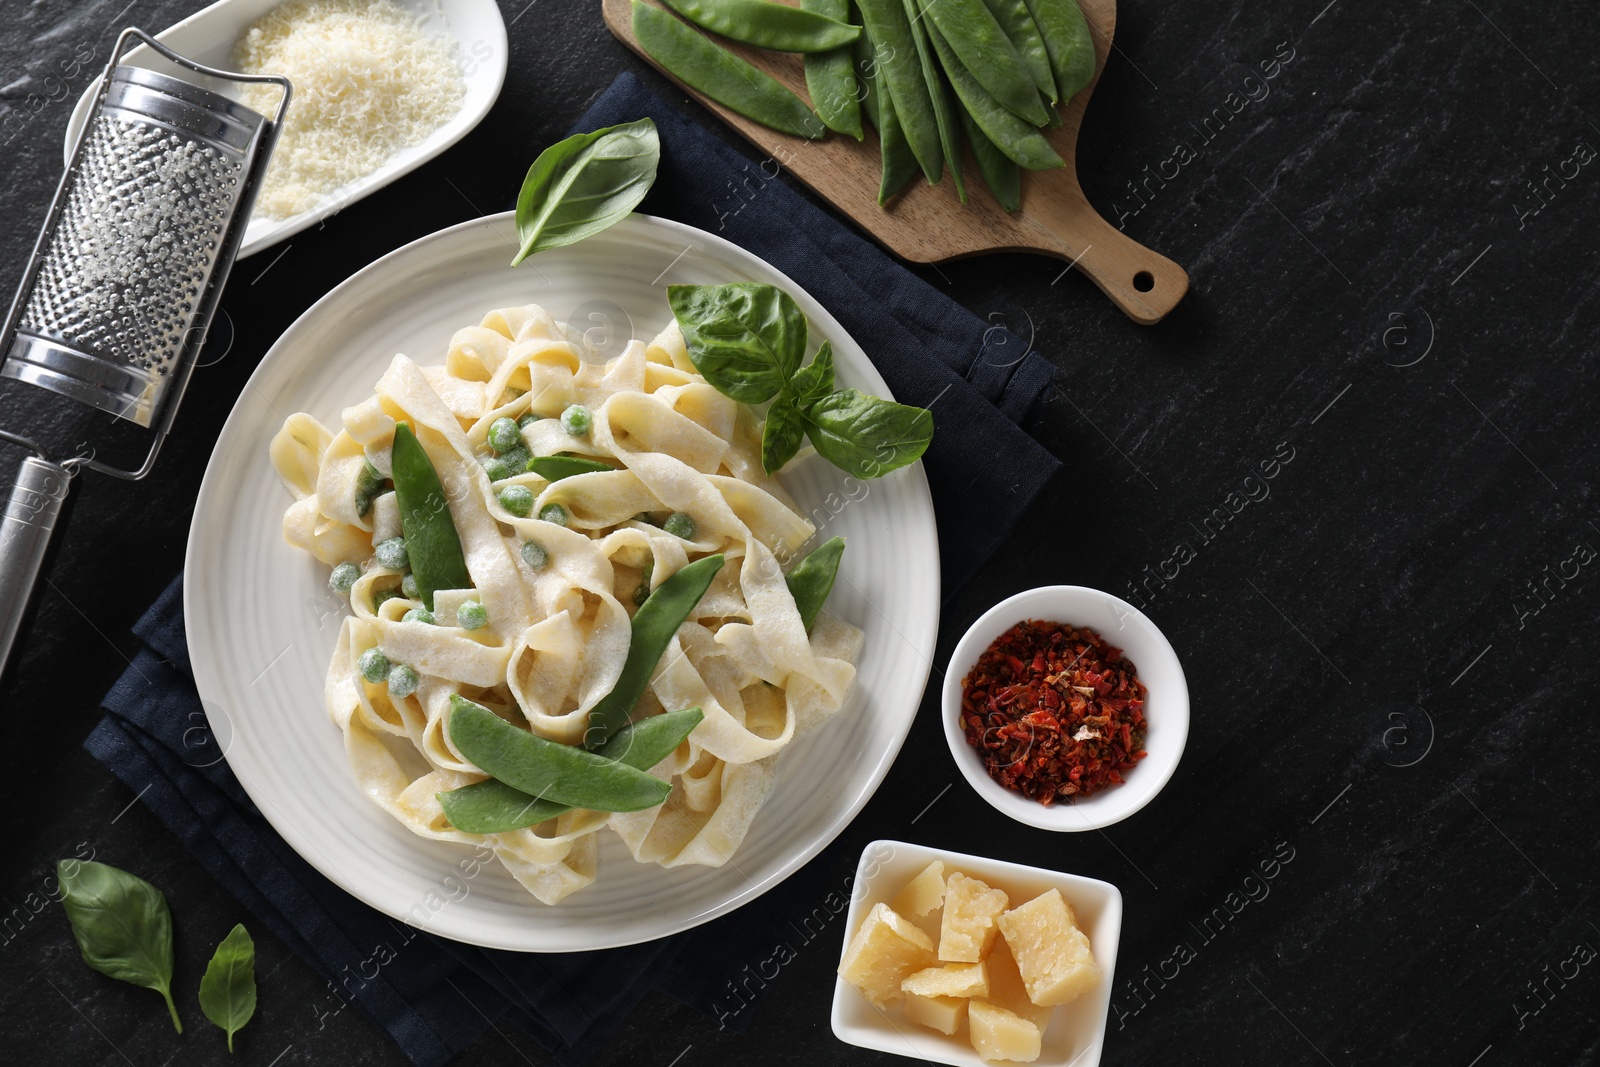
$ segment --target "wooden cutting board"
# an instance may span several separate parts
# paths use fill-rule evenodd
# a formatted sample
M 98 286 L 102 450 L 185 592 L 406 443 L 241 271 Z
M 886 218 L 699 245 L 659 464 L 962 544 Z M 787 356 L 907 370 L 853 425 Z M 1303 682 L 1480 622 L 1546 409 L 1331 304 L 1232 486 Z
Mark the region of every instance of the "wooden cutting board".
M 678 82 L 683 89 L 894 252 L 913 262 L 934 263 L 999 251 L 1034 252 L 1069 262 L 1089 277 L 1131 319 L 1145 325 L 1157 323 L 1186 295 L 1189 277 L 1179 265 L 1132 240 L 1101 217 L 1086 200 L 1076 176 L 1075 147 L 1086 105 L 1107 59 L 1115 23 L 1115 0 L 1079 0 L 1096 43 L 1097 65 L 1094 83 L 1074 96 L 1063 110 L 1063 125 L 1046 135 L 1068 166 L 1045 172 L 1025 172 L 1021 210 L 1014 216 L 1003 211 L 984 186 L 968 156 L 966 171 L 969 204 L 959 204 L 948 173 L 936 187 L 916 179 L 885 208 L 877 205 L 881 153 L 874 133 L 862 143 L 833 132 L 819 143 L 773 131 L 735 113 Z M 800 55 L 771 52 L 716 39 L 806 99 L 802 60 Z M 648 61 L 631 30 L 631 0 L 602 0 L 605 21 L 617 38 Z

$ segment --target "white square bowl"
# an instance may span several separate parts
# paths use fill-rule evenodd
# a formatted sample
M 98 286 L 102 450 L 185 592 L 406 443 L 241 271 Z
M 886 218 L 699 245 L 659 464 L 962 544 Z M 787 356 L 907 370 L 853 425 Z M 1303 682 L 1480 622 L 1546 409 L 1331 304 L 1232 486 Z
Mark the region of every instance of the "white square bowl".
M 1122 897 L 1116 886 L 1100 880 L 899 841 L 878 840 L 865 848 L 855 875 L 841 955 L 869 910 L 877 903 L 888 903 L 910 879 L 935 860 L 944 861 L 947 874 L 955 869 L 1006 891 L 1015 906 L 1055 887 L 1070 904 L 1086 936 L 1104 976 L 1099 987 L 1056 1009 L 1044 1034 L 1037 1067 L 1095 1067 L 1099 1063 L 1107 1022 L 1122 919 Z M 971 1045 L 966 1027 L 949 1036 L 907 1021 L 897 1004 L 885 1010 L 876 1008 L 855 988 L 837 976 L 831 1016 L 834 1035 L 850 1044 L 930 1062 L 968 1067 L 986 1067 Z

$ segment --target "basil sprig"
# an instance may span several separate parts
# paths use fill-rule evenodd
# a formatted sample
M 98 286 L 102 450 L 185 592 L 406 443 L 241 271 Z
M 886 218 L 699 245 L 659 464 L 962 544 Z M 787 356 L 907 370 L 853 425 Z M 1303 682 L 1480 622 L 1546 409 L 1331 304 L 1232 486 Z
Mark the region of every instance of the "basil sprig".
M 173 932 L 170 912 L 164 895 L 148 882 L 124 871 L 99 862 L 67 859 L 57 863 L 57 874 L 63 894 L 62 902 L 85 964 L 105 975 L 159 992 L 166 1001 L 176 1031 L 183 1030 L 171 993 L 173 965 Z
M 655 180 L 660 154 L 659 134 L 651 118 L 644 119 L 570 137 L 545 149 L 530 167 L 518 196 L 515 219 L 521 247 L 510 265 L 514 266 L 538 251 L 569 245 L 604 230 L 628 215 L 643 199 Z
M 920 459 L 932 439 L 933 423 L 931 412 L 847 389 L 835 391 L 832 347 L 824 341 L 811 364 L 801 367 L 807 342 L 807 321 L 793 299 L 775 286 L 753 283 L 736 283 L 717 286 L 669 285 L 667 298 L 682 332 L 691 361 L 708 383 L 732 399 L 755 405 L 771 400 L 762 441 L 762 466 L 770 475 L 796 455 L 803 437 L 809 437 L 819 454 L 844 471 L 862 478 L 876 478 Z
M 236 924 L 216 949 L 200 982 L 199 1001 L 206 1018 L 226 1032 L 229 1051 L 233 1053 L 233 1037 L 254 1015 L 257 998 L 254 970 L 255 954 L 253 941 L 243 924 Z

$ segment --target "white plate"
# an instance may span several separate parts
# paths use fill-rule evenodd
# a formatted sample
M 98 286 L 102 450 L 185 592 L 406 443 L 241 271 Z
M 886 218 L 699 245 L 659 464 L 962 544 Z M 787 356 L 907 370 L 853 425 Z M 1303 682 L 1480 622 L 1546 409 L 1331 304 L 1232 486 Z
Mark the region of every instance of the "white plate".
M 816 854 L 848 824 L 882 781 L 911 724 L 930 671 L 939 614 L 939 560 L 932 504 L 921 463 L 864 484 L 813 457 L 782 478 L 826 536 L 842 534 L 850 544 L 828 609 L 866 630 L 856 690 L 835 719 L 785 753 L 773 793 L 732 861 L 724 867 L 667 869 L 635 863 L 614 834 L 603 832 L 599 880 L 553 908 L 538 903 L 495 862 L 475 863 L 472 849 L 416 837 L 359 792 L 346 762 L 341 734 L 323 711 L 323 681 L 345 604 L 326 590 L 327 568 L 283 542 L 280 521 L 290 500 L 269 463 L 268 443 L 287 415 L 303 410 L 336 427 L 342 407 L 364 400 L 397 350 L 425 363 L 441 362 L 451 334 L 494 308 L 537 302 L 561 320 L 588 326 L 599 345 L 652 336 L 670 320 L 664 285 L 749 280 L 780 285 L 796 299 L 812 325 L 812 342 L 832 341 L 840 382 L 887 397 L 888 388 L 862 351 L 824 308 L 781 273 L 734 245 L 691 227 L 639 215 L 579 244 L 542 253 L 512 270 L 514 219 L 510 212 L 449 228 L 401 248 L 352 276 L 301 316 L 267 353 L 229 417 L 209 463 L 195 509 L 186 559 L 185 612 L 194 675 L 212 727 L 243 787 L 274 827 L 301 856 L 342 888 L 386 914 L 452 939 L 513 950 L 562 951 L 618 946 L 667 935 L 708 920 L 759 896 Z
M 394 0 L 400 7 L 415 13 L 427 34 L 455 38 L 466 91 L 459 112 L 422 142 L 399 152 L 378 170 L 328 193 L 314 208 L 284 219 L 253 217 L 247 227 L 237 259 L 249 256 L 300 232 L 388 184 L 436 156 L 460 140 L 483 119 L 499 95 L 505 76 L 508 52 L 506 27 L 495 0 Z M 220 0 L 153 36 L 183 56 L 204 65 L 231 71 L 233 48 L 249 26 L 286 0 Z M 185 78 L 237 99 L 236 84 L 178 69 L 143 45 L 131 50 L 122 62 L 132 66 L 150 67 Z M 101 81 L 97 77 L 80 98 L 68 123 L 63 157 L 68 163 Z

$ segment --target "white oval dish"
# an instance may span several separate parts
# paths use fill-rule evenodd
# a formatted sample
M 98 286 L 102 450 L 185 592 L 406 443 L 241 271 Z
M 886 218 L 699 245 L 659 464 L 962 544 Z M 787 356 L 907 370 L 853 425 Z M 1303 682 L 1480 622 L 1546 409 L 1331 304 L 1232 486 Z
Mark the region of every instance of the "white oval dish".
M 401 150 L 379 169 L 326 195 L 313 209 L 280 220 L 253 216 L 246 228 L 238 258 L 245 258 L 308 228 L 429 161 L 460 140 L 486 116 L 500 92 L 508 65 L 507 29 L 495 0 L 394 0 L 399 6 L 417 15 L 426 33 L 455 38 L 466 90 L 459 113 L 418 144 Z M 285 0 L 220 0 L 153 36 L 186 58 L 224 70 L 232 69 L 231 55 L 237 42 L 248 27 Z M 129 65 L 162 69 L 236 98 L 230 83 L 176 70 L 143 45 L 130 51 L 123 61 Z M 98 77 L 78 100 L 66 130 L 63 159 L 69 161 L 100 84 Z
M 578 244 L 541 253 L 514 270 L 507 265 L 516 248 L 513 215 L 507 212 L 442 230 L 379 259 L 334 289 L 285 331 L 254 372 L 217 440 L 196 503 L 186 558 L 184 606 L 194 676 L 213 732 L 240 782 L 267 820 L 306 861 L 344 889 L 385 914 L 455 940 L 518 951 L 569 951 L 611 947 L 661 937 L 706 921 L 761 895 L 816 854 L 856 816 L 886 775 L 911 725 L 931 667 L 939 615 L 938 544 L 928 483 L 920 463 L 863 484 L 817 458 L 795 464 L 782 479 L 825 537 L 843 534 L 850 544 L 827 608 L 866 631 L 857 684 L 845 707 L 825 726 L 785 750 L 774 790 L 733 860 L 721 868 L 638 865 L 614 833 L 602 832 L 599 880 L 554 907 L 538 903 L 497 864 L 465 847 L 417 837 L 361 793 L 349 768 L 341 735 L 324 711 L 324 679 L 346 603 L 327 590 L 327 568 L 283 542 L 282 516 L 291 499 L 269 464 L 268 444 L 286 416 L 302 409 L 335 426 L 342 408 L 366 398 L 396 351 L 425 363 L 442 361 L 451 334 L 496 308 L 539 302 L 558 318 L 589 329 L 597 345 L 653 336 L 670 320 L 665 284 L 755 281 L 779 285 L 792 295 L 811 322 L 812 343 L 832 342 L 840 384 L 887 396 L 888 388 L 863 351 L 821 305 L 775 268 L 720 238 L 673 222 L 638 215 Z
M 1184 672 L 1174 649 L 1152 621 L 1131 604 L 1103 591 L 1077 586 L 1045 586 L 1019 593 L 992 607 L 973 624 L 955 648 L 946 672 L 941 702 L 944 731 L 953 759 L 972 788 L 990 805 L 1021 823 L 1052 831 L 1097 830 L 1127 818 L 1150 802 L 1175 772 L 1185 746 L 1189 725 L 1189 698 Z M 968 743 L 960 719 L 963 682 L 980 655 L 1005 631 L 1028 618 L 1093 628 L 1111 645 L 1122 649 L 1148 691 L 1146 755 L 1127 775 L 1124 782 L 1077 801 L 1046 806 L 1002 786 L 990 777 L 975 749 Z

